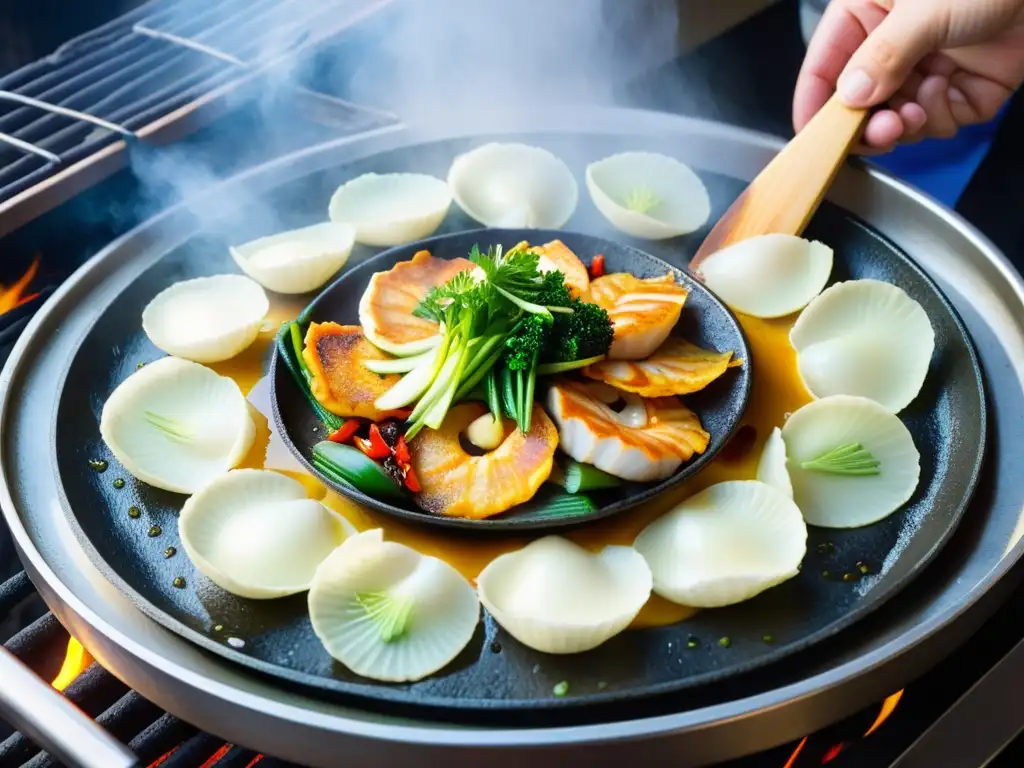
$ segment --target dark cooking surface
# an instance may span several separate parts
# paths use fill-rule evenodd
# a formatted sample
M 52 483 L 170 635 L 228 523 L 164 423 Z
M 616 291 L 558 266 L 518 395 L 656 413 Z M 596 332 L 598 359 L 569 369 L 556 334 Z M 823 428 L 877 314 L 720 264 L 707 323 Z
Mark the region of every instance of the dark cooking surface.
M 302 313 L 311 322 L 333 321 L 343 324 L 359 325 L 358 304 L 373 274 L 388 270 L 424 249 L 441 258 L 465 257 L 476 244 L 483 250 L 495 244 L 509 247 L 524 240 L 538 245 L 559 238 L 587 264 L 596 254 L 603 254 L 608 273 L 627 272 L 641 278 L 659 277 L 671 272 L 690 291 L 674 333 L 703 348 L 720 352 L 732 351 L 735 358 L 749 363 L 729 370 L 702 391 L 682 398 L 712 437 L 705 451 L 682 465 L 676 473 L 660 483 L 624 483 L 622 487 L 590 495 L 597 507 L 592 513 L 568 519 L 547 513 L 530 503 L 485 520 L 477 520 L 427 515 L 408 498 L 406 505 L 391 504 L 372 498 L 347 485 L 339 485 L 317 471 L 312 464 L 312 447 L 322 439 L 319 422 L 281 360 L 276 356 L 271 373 L 274 420 L 288 447 L 311 474 L 341 494 L 380 511 L 423 525 L 437 525 L 455 529 L 512 533 L 579 524 L 609 516 L 640 504 L 690 478 L 713 459 L 736 429 L 746 408 L 751 382 L 750 353 L 737 320 L 721 301 L 685 271 L 679 270 L 641 250 L 612 241 L 568 231 L 490 229 L 443 235 L 392 249 L 350 269 L 325 290 Z M 544 500 L 550 487 L 541 489 L 535 499 Z M 538 392 L 543 392 L 544 380 L 538 381 Z
M 802 54 L 795 1 L 785 0 L 682 60 L 644 77 L 635 90 L 650 108 L 711 117 L 783 135 L 789 133 L 789 99 Z M 887 767 L 1021 637 L 1019 615 L 1024 606 L 1024 591 L 1019 589 L 994 618 L 962 648 L 908 688 L 892 716 L 867 738 L 863 737 L 878 715 L 880 702 L 803 740 L 727 764 L 731 768 L 801 768 L 820 765 L 829 756 L 829 768 Z M 44 256 L 42 284 L 61 280 L 84 259 L 157 209 L 136 204 L 143 191 L 127 171 L 4 241 L 0 262 L 0 282 L 10 283 L 40 250 Z M 233 746 L 157 709 L 95 664 L 66 692 L 73 701 L 132 747 L 143 765 L 162 759 L 167 751 L 178 748 L 164 764 L 169 768 L 197 768 L 202 765 L 247 766 L 259 756 L 241 746 Z M 1024 264 L 1024 218 L 1006 214 L 1024 207 L 1024 187 L 1016 182 L 1024 168 L 1024 94 L 1006 118 L 992 149 L 956 208 L 989 237 L 1019 267 Z M 334 137 L 334 130 L 293 120 L 282 126 L 257 126 L 250 112 L 241 112 L 205 130 L 184 145 L 217 172 L 229 172 L 271 154 Z M 0 585 L 0 642 L 15 634 L 7 646 L 46 680 L 58 670 L 66 635 L 51 613 L 33 622 L 46 608 L 23 572 Z M 0 721 L 0 767 L 20 766 L 38 753 L 38 747 Z M 968 729 L 957 750 L 914 749 L 915 765 L 965 765 L 959 756 L 987 737 Z M 289 139 L 286 147 L 277 142 L 241 142 L 224 151 L 225 136 L 273 129 Z M 0 581 L 21 569 L 4 526 L 0 523 Z M 650 83 L 667 79 L 677 69 L 693 76 L 685 89 L 656 95 Z M 1018 702 L 1015 696 L 1003 699 L 986 698 L 971 709 L 987 721 L 992 710 L 1014 711 Z M 7 323 L 0 319 L 0 365 L 25 322 Z M 110 13 L 122 10 L 124 4 L 106 1 L 75 5 L 76 12 L 107 6 Z M 51 33 L 57 18 L 39 11 L 39 29 Z M 996 760 L 998 768 L 1019 767 L 1019 749 L 1016 759 Z M 283 762 L 265 756 L 258 767 L 281 768 Z M 987 741 L 989 755 L 999 752 L 1006 740 Z M 35 53 L 46 53 L 52 45 L 42 44 Z M 771 48 L 762 44 L 766 38 L 777 42 Z
M 138 319 L 145 304 L 161 289 L 182 278 L 235 270 L 223 242 L 211 235 L 197 235 L 172 251 L 115 300 L 84 340 L 69 368 L 57 417 L 57 459 L 61 478 L 88 547 L 103 569 L 146 613 L 212 651 L 296 684 L 387 701 L 452 708 L 510 708 L 563 707 L 651 695 L 724 678 L 780 658 L 837 632 L 902 588 L 951 533 L 972 490 L 984 440 L 983 408 L 975 359 L 958 321 L 929 280 L 879 236 L 833 207 L 825 207 L 807 232 L 837 248 L 834 279 L 873 277 L 900 285 L 924 306 L 937 332 L 937 351 L 923 392 L 902 415 L 922 453 L 922 483 L 909 507 L 874 526 L 848 531 L 811 530 L 808 555 L 801 576 L 742 605 L 701 613 L 684 624 L 623 634 L 587 655 L 548 657 L 523 648 L 488 620 L 458 660 L 436 676 L 412 685 L 383 686 L 355 677 L 331 660 L 310 630 L 303 596 L 265 603 L 234 598 L 200 577 L 181 553 L 168 561 L 160 555 L 166 546 L 178 546 L 175 518 L 182 497 L 152 489 L 127 477 L 100 441 L 96 427 L 104 398 L 138 363 L 161 356 L 140 330 Z M 463 142 L 400 149 L 285 184 L 268 195 L 273 209 L 284 212 L 286 227 L 309 223 L 321 216 L 314 201 L 325 201 L 337 184 L 362 172 L 411 169 L 442 174 Z M 528 137 L 567 158 L 579 176 L 581 163 L 623 148 L 615 137 Z M 680 254 L 692 253 L 703 232 L 679 240 L 643 246 L 654 255 L 682 266 Z M 584 200 L 566 228 L 615 237 L 588 203 Z M 741 189 L 737 181 L 708 177 L 714 212 L 723 211 Z M 889 569 L 862 582 L 822 578 L 822 570 L 837 574 L 855 571 L 860 560 L 877 569 L 897 546 Z M 442 227 L 446 233 L 471 228 L 464 214 L 453 212 Z M 574 695 L 561 699 L 551 696 L 554 684 L 569 679 Z M 89 458 L 107 458 L 112 468 L 100 475 L 88 468 Z M 142 519 L 130 520 L 125 510 L 133 502 L 145 510 Z M 241 652 L 224 643 L 230 635 L 246 641 Z M 163 528 L 162 537 L 150 538 L 146 532 L 154 522 Z M 125 476 L 127 487 L 119 491 L 111 485 L 117 476 Z M 176 575 L 187 579 L 184 590 L 171 586 Z M 701 641 L 699 650 L 686 648 L 691 634 Z M 356 264 L 372 250 L 362 247 L 352 258 Z M 718 647 L 718 638 L 728 636 L 731 647 Z M 233 232 L 230 214 L 222 232 Z M 501 644 L 500 654 L 491 650 L 494 639 Z M 835 551 L 818 552 L 828 542 Z

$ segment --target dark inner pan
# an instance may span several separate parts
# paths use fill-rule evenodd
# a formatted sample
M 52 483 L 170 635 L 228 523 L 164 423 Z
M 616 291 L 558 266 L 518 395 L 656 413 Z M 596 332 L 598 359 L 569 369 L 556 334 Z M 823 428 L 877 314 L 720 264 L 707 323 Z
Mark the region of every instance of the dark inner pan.
M 382 685 L 353 676 L 329 657 L 311 631 L 303 596 L 268 602 L 234 598 L 200 576 L 182 552 L 165 560 L 167 546 L 180 547 L 175 518 L 185 498 L 137 483 L 124 472 L 100 440 L 97 422 L 108 394 L 140 363 L 161 357 L 139 327 L 142 308 L 156 293 L 178 279 L 236 271 L 225 245 L 268 233 L 270 227 L 298 227 L 323 219 L 330 194 L 338 184 L 361 173 L 412 170 L 444 176 L 454 155 L 487 139 L 447 141 L 395 150 L 281 184 L 260 200 L 279 214 L 275 224 L 253 216 L 250 201 L 241 201 L 218 221 L 218 234 L 198 232 L 142 274 L 105 310 L 70 362 L 57 415 L 55 460 L 71 512 L 71 522 L 96 565 L 149 616 L 206 649 L 308 692 L 358 697 L 361 705 L 442 718 L 512 717 L 550 720 L 566 708 L 585 717 L 579 706 L 643 698 L 729 678 L 805 648 L 844 629 L 882 603 L 915 576 L 952 534 L 977 481 L 985 440 L 985 408 L 978 362 L 961 322 L 930 279 L 880 235 L 836 207 L 824 204 L 806 232 L 837 250 L 833 279 L 874 278 L 897 284 L 923 305 L 936 331 L 936 350 L 923 391 L 902 415 L 922 455 L 920 488 L 906 508 L 875 525 L 850 531 L 810 530 L 807 555 L 800 576 L 741 605 L 703 612 L 675 626 L 625 632 L 587 655 L 562 657 L 542 655 L 519 645 L 487 617 L 462 656 L 435 676 L 411 685 Z M 586 163 L 639 144 L 624 137 L 545 135 L 502 137 L 539 144 L 566 158 L 580 180 Z M 566 229 L 631 243 L 604 222 L 584 195 Z M 707 230 L 681 239 L 637 246 L 681 268 Z M 745 186 L 729 178 L 704 175 L 713 201 L 712 223 Z M 858 561 L 887 565 L 881 573 L 851 583 L 821 575 L 853 572 Z M 472 230 L 477 226 L 454 207 L 440 233 Z M 673 153 L 671 143 L 643 139 L 643 148 Z M 101 475 L 89 468 L 88 459 L 107 459 L 111 467 Z M 551 688 L 563 680 L 571 684 L 568 697 L 554 698 Z M 353 265 L 376 251 L 357 247 Z M 137 520 L 126 513 L 133 503 L 143 511 Z M 240 650 L 226 643 L 232 636 L 245 642 Z M 146 535 L 153 524 L 163 528 L 160 536 Z M 127 483 L 119 491 L 111 482 L 119 476 Z M 185 577 L 185 588 L 172 586 L 177 576 Z
M 276 358 L 271 372 L 273 415 L 279 433 L 306 470 L 338 492 L 374 509 L 418 523 L 481 531 L 522 531 L 576 524 L 599 519 L 636 506 L 685 481 L 713 459 L 734 432 L 745 410 L 751 383 L 750 353 L 737 320 L 721 301 L 687 273 L 630 246 L 572 232 L 544 230 L 475 230 L 451 235 L 445 235 L 392 249 L 353 268 L 320 294 L 302 314 L 310 321 L 359 325 L 358 304 L 373 274 L 388 270 L 424 249 L 441 258 L 465 256 L 475 244 L 484 249 L 502 243 L 506 248 L 524 240 L 538 245 L 559 238 L 588 264 L 593 255 L 603 254 L 608 272 L 627 272 L 641 278 L 658 277 L 670 273 L 690 291 L 674 333 L 703 348 L 720 352 L 732 351 L 736 359 L 747 361 L 745 365 L 729 370 L 704 390 L 682 398 L 712 436 L 705 452 L 684 463 L 671 477 L 657 483 L 628 483 L 614 490 L 590 494 L 598 508 L 586 515 L 567 518 L 545 513 L 543 506 L 528 503 L 483 521 L 425 514 L 409 498 L 406 504 L 389 504 L 332 481 L 314 469 L 311 458 L 313 446 L 322 439 L 318 420 L 284 365 Z M 543 488 L 533 500 L 546 498 L 550 488 Z M 544 381 L 539 380 L 538 391 L 543 391 Z

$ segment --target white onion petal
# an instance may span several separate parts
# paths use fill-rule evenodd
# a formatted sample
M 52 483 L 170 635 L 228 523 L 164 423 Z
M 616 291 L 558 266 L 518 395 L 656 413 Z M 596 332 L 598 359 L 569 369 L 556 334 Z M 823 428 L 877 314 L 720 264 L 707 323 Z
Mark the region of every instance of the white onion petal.
M 383 541 L 380 530 L 354 536 L 331 554 L 318 568 L 310 589 L 308 603 L 313 629 L 331 656 L 357 674 L 377 680 L 399 682 L 419 680 L 443 668 L 465 648 L 476 631 L 480 610 L 476 591 L 453 567 L 436 558 L 425 556 L 401 544 Z
M 701 263 L 698 270 L 705 284 L 734 310 L 751 316 L 765 318 L 781 317 L 799 311 L 824 289 L 832 270 L 833 250 L 822 243 L 784 234 L 767 234 L 743 240 L 713 254 Z
M 708 221 L 711 208 L 708 192 L 699 177 L 687 166 L 674 158 L 656 153 L 635 151 L 616 154 L 589 165 L 586 172 L 587 188 L 596 207 L 613 226 L 628 235 L 653 240 L 665 239 L 696 231 Z
M 448 173 L 448 183 L 457 204 L 473 219 L 489 227 L 526 228 L 561 228 L 575 211 L 578 200 L 578 186 L 568 166 L 547 150 L 522 144 L 510 143 L 490 143 L 456 157 Z
M 438 228 L 448 212 L 452 198 L 447 184 L 438 178 L 424 174 L 406 173 L 377 174 L 368 173 L 347 182 L 336 190 L 329 203 L 329 216 L 332 221 L 349 224 L 354 228 L 356 242 L 377 246 L 394 246 L 425 238 Z
M 248 348 L 257 337 L 269 307 L 269 301 L 260 285 L 247 277 L 239 275 L 216 275 L 177 282 L 157 294 L 147 305 L 142 314 L 142 328 L 152 343 L 167 354 L 201 363 L 214 363 L 232 358 Z
M 310 292 L 322 286 L 345 265 L 354 244 L 355 231 L 349 224 L 327 222 L 262 238 L 231 248 L 230 252 L 237 265 L 250 277 L 267 289 L 281 294 L 298 294 Z
M 899 287 L 877 280 L 863 279 L 834 284 L 811 302 L 798 318 L 790 333 L 790 341 L 796 351 L 799 372 L 808 391 L 817 398 L 841 394 L 867 397 L 878 402 L 894 413 L 898 413 L 915 398 L 923 386 L 935 347 L 935 334 L 925 310 Z
M 714 485 L 691 497 L 646 527 L 637 537 L 634 546 L 647 561 L 653 575 L 655 593 L 673 602 L 700 608 L 720 607 L 744 601 L 795 576 L 806 551 L 807 528 L 796 504 L 777 489 L 757 481 L 730 481 Z
M 191 560 L 202 573 L 228 592 L 247 598 L 263 599 L 282 597 L 307 590 L 319 564 L 356 529 L 344 518 L 308 496 L 302 484 L 295 479 L 268 470 L 240 469 L 222 474 L 185 502 L 179 520 L 181 541 Z
M 632 547 L 608 546 L 595 555 L 563 537 L 547 536 L 531 543 L 522 549 L 499 556 L 483 570 L 477 580 L 481 601 L 499 624 L 521 643 L 536 650 L 556 654 L 578 653 L 597 647 L 626 628 L 648 600 L 652 585 L 651 574 L 643 558 Z
M 910 499 L 919 483 L 920 457 L 909 431 L 898 418 L 876 402 L 866 398 L 837 395 L 810 402 L 792 414 L 781 431 L 786 447 L 788 474 L 792 481 L 794 498 L 808 524 L 833 528 L 849 528 L 867 525 L 886 517 Z M 858 446 L 878 462 L 876 474 L 850 474 L 810 469 L 806 465 L 844 446 Z M 843 461 L 838 461 L 837 468 L 844 469 Z
M 169 356 L 148 364 L 121 383 L 108 398 L 102 411 L 100 431 L 105 442 L 127 471 L 143 482 L 168 491 L 189 494 L 196 492 L 216 477 L 239 464 L 252 446 L 256 432 L 246 400 L 235 382 L 199 364 Z
M 756 479 L 773 487 L 785 493 L 789 498 L 793 498 L 793 489 L 786 463 L 787 459 L 785 443 L 780 429 L 776 427 L 769 436 L 763 448 L 756 472 Z

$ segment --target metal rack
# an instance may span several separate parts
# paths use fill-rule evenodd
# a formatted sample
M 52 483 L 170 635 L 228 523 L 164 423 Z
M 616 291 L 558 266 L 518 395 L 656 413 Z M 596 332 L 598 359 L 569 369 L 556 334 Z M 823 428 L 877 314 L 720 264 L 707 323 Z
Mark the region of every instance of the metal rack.
M 225 110 L 225 98 L 261 81 L 271 87 L 282 85 L 303 101 L 347 115 L 360 115 L 368 122 L 396 121 L 396 116 L 297 86 L 291 78 L 273 76 L 329 38 L 333 38 L 389 5 L 394 0 L 326 0 L 313 4 L 292 0 L 226 0 L 213 4 L 197 0 L 155 0 L 62 46 L 52 55 L 0 79 L 0 237 L 125 165 L 128 148 L 136 141 L 160 143 L 176 139 Z

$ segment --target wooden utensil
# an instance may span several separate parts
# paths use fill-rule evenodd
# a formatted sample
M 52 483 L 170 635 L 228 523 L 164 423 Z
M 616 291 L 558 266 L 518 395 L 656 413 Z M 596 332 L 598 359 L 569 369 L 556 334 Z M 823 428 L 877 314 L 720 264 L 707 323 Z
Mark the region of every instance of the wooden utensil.
M 834 95 L 812 119 L 762 171 L 730 207 L 710 232 L 689 264 L 690 271 L 699 277 L 699 265 L 705 258 L 731 244 L 759 235 L 774 233 L 800 235 L 821 201 L 826 191 L 862 132 L 868 110 L 848 108 Z

